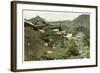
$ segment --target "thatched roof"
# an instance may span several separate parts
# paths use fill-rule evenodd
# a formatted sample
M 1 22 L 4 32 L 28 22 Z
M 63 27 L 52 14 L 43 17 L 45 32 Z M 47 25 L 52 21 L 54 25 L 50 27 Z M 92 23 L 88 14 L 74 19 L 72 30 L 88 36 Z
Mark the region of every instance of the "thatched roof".
M 24 20 L 25 26 L 28 26 L 39 29 L 40 27 L 40 29 L 46 26 L 47 24 L 36 25 L 31 22 L 27 20 Z
M 45 20 L 39 16 L 36 16 L 36 17 L 29 19 L 29 21 L 35 24 L 39 21 L 40 22 L 45 22 Z

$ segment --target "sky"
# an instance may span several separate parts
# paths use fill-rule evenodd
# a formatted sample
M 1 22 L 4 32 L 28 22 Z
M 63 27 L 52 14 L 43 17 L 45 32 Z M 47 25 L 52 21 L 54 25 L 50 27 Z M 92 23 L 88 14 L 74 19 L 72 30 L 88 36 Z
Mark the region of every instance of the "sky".
M 26 10 L 23 11 L 23 16 L 25 19 L 29 19 L 33 18 L 37 16 L 39 16 L 47 21 L 57 21 L 68 20 L 72 20 L 79 16 L 80 15 L 82 15 L 82 13 L 66 12 L 59 12 L 45 11 L 34 11 L 30 10 L 32 11 Z

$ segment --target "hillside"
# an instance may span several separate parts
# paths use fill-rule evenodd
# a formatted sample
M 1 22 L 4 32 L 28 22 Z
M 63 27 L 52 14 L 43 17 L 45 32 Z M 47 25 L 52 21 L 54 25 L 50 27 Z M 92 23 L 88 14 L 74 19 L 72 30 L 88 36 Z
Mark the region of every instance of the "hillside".
M 75 32 L 79 31 L 88 32 L 89 34 L 90 27 L 89 29 L 90 25 L 90 20 L 89 22 L 90 18 L 89 15 L 80 15 L 80 16 L 71 21 L 67 20 L 65 21 L 60 21 L 52 22 L 48 22 L 52 25 L 56 25 L 59 26 L 60 24 L 62 28 L 66 31 L 72 33 L 70 32 L 74 32 L 77 31 Z
M 73 20 L 71 21 L 67 20 L 61 21 L 50 22 L 46 21 L 39 16 L 37 16 L 28 20 L 25 19 L 24 21 L 25 27 L 24 25 L 25 29 L 24 27 L 25 36 L 24 34 L 25 40 L 25 54 L 24 52 L 25 56 L 25 60 L 24 58 L 25 61 L 40 60 L 53 60 L 57 59 L 55 60 L 62 59 L 77 59 L 90 58 L 90 34 L 89 36 L 90 30 L 89 32 L 90 28 L 89 29 L 90 25 L 90 20 L 89 22 L 90 18 L 89 15 L 81 15 L 79 16 Z

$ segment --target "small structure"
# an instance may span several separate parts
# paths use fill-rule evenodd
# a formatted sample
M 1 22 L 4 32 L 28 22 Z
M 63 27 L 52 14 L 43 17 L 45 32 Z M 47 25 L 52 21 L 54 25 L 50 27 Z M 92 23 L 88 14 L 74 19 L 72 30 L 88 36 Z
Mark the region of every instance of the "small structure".
M 34 24 L 31 22 L 25 19 L 24 20 L 24 24 L 26 28 L 26 26 L 33 27 L 35 29 L 41 29 L 47 25 L 48 24 L 37 24 L 39 25 Z

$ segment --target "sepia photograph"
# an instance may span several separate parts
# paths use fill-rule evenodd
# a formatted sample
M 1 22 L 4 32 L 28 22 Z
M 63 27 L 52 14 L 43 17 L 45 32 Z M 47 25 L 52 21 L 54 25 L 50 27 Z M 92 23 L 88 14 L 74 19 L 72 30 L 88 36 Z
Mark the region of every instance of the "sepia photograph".
M 59 69 L 79 68 L 88 67 L 97 67 L 97 39 L 98 41 L 97 35 L 98 31 L 97 33 L 97 6 L 81 5 L 68 4 L 50 3 L 33 2 L 19 1 L 12 1 L 11 4 L 11 71 L 15 72 L 26 71 L 46 70 Z
M 24 24 L 24 48 L 24 60 L 26 61 L 43 60 L 52 60 L 69 59 L 79 59 L 90 58 L 90 14 L 88 13 L 69 12 L 65 11 L 52 11 L 38 10 L 40 11 L 32 10 L 23 10 Z

